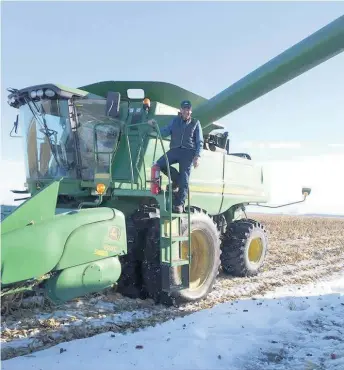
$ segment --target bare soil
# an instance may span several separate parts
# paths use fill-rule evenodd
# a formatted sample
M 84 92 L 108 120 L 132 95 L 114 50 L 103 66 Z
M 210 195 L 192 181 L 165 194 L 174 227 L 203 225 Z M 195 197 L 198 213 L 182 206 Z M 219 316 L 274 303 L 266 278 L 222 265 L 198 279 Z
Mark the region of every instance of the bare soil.
M 73 301 L 61 306 L 54 306 L 44 300 L 27 300 L 23 302 L 21 308 L 2 316 L 1 331 L 1 352 L 2 360 L 31 353 L 69 340 L 88 337 L 99 333 L 111 331 L 114 335 L 134 331 L 144 327 L 158 324 L 203 309 L 209 308 L 219 303 L 257 296 L 280 286 L 294 284 L 304 284 L 326 278 L 343 270 L 344 262 L 344 219 L 248 214 L 248 218 L 253 218 L 263 223 L 267 227 L 269 238 L 269 251 L 263 271 L 258 276 L 250 278 L 235 278 L 221 273 L 213 290 L 205 300 L 177 308 L 154 305 L 151 300 L 136 300 L 126 298 L 112 290 Z

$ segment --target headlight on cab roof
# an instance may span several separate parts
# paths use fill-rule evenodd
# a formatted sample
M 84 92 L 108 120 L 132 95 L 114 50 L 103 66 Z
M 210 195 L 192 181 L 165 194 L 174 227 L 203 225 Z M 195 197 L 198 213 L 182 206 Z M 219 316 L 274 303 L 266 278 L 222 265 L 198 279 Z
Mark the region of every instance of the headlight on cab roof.
M 44 93 L 42 89 L 39 89 L 37 92 L 37 97 L 42 98 L 44 94 Z
M 47 89 L 46 91 L 45 89 L 45 94 L 47 97 L 51 97 L 55 96 L 55 92 L 53 90 L 49 89 Z
M 43 89 L 39 89 L 38 91 L 34 90 L 30 92 L 30 96 L 33 100 L 34 99 L 38 97 L 38 98 L 42 98 L 44 96 L 51 98 L 55 96 L 56 94 L 52 89 L 48 89 L 44 90 Z

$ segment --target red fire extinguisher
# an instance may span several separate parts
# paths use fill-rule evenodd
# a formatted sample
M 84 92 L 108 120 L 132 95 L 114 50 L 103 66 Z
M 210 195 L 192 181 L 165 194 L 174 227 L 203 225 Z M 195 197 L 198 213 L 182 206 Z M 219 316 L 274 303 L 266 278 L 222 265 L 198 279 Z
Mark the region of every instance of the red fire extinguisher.
M 151 187 L 150 185 L 151 193 L 155 195 L 156 195 L 159 193 L 160 189 L 160 168 L 157 164 L 153 164 L 153 165 L 151 168 Z

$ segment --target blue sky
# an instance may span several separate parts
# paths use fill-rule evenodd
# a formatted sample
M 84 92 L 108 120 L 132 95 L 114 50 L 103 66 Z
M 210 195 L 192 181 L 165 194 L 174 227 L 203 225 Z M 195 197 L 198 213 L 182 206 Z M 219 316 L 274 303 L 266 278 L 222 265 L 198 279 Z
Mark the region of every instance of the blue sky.
M 9 139 L 9 134 L 16 112 L 7 105 L 7 87 L 19 88 L 35 84 L 51 82 L 75 87 L 103 80 L 159 80 L 174 83 L 208 98 L 213 96 L 286 49 L 338 17 L 344 14 L 344 2 L 211 2 L 145 2 L 4 2 L 2 6 L 2 146 L 2 159 L 22 161 L 21 139 Z M 235 112 L 221 120 L 229 129 L 233 151 L 248 150 L 258 161 L 298 161 L 305 157 L 344 154 L 343 98 L 344 94 L 344 53 L 332 59 Z M 280 148 L 285 145 L 291 148 Z

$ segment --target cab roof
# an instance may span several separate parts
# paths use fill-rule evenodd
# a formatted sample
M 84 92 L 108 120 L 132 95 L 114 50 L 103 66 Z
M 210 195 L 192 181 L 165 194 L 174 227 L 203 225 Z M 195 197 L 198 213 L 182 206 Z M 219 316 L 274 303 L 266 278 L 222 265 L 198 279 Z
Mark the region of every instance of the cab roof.
M 122 99 L 127 99 L 136 100 L 128 97 L 128 90 L 133 89 L 139 89 L 143 90 L 144 96 L 152 101 L 159 102 L 175 108 L 179 108 L 182 101 L 185 100 L 190 100 L 194 109 L 196 107 L 200 104 L 209 100 L 199 95 L 191 92 L 183 88 L 173 84 L 165 82 L 153 81 L 104 81 L 79 87 L 79 89 L 101 96 L 106 97 L 107 92 L 110 91 L 119 92 Z

